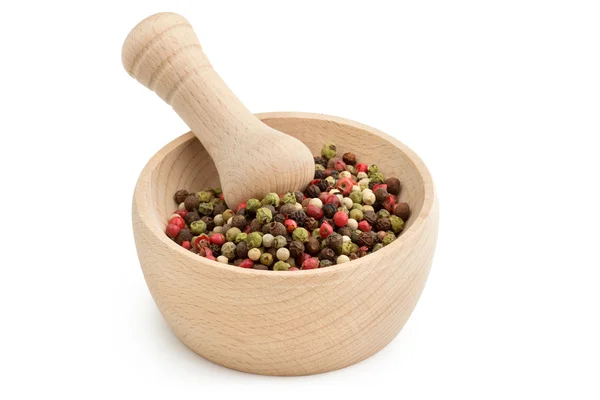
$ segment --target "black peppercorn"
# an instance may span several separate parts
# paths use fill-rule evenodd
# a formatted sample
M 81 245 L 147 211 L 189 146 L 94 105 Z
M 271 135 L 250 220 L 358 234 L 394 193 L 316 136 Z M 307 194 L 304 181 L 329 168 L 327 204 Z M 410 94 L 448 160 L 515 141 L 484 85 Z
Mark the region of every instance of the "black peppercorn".
M 306 191 L 306 196 L 310 198 L 315 198 L 319 196 L 321 192 L 321 191 L 317 185 L 309 185 Z
M 277 211 L 273 205 L 270 204 L 266 204 L 268 205 L 261 206 L 270 210 L 272 215 L 276 214 L 277 212 Z
M 181 189 L 175 193 L 174 198 L 175 202 L 179 205 L 181 203 L 185 201 L 189 194 L 187 190 Z
M 205 216 L 200 219 L 206 224 L 206 231 L 211 231 L 213 230 L 215 226 L 213 218 L 212 218 L 208 216 Z
M 291 215 L 293 212 L 297 211 L 296 205 L 287 203 L 288 204 L 283 204 L 279 209 L 279 213 L 283 215 L 284 217 L 287 216 Z
M 378 202 L 383 202 L 388 195 L 388 191 L 383 187 L 378 187 L 374 192 L 375 195 Z
M 401 183 L 398 178 L 394 177 L 390 177 L 385 180 L 385 184 L 387 185 L 387 191 L 392 194 L 394 195 L 398 195 L 400 193 L 401 189 Z
M 380 211 L 383 207 L 381 203 L 377 202 L 376 202 L 372 204 L 372 206 L 374 210 L 374 212 L 376 212 Z
M 200 216 L 198 212 L 194 211 L 190 212 L 188 212 L 184 218 L 185 221 L 188 226 L 189 226 L 194 222 L 200 220 Z
M 358 237 L 357 244 L 362 247 L 363 246 L 370 248 L 376 243 L 376 240 L 374 236 L 378 236 L 377 235 L 371 231 L 368 232 L 364 232 L 360 233 Z
M 266 249 L 266 253 L 269 253 L 275 260 L 276 258 L 276 256 L 277 248 L 273 247 Z
M 322 208 L 323 213 L 326 218 L 333 218 L 334 215 L 337 211 L 337 209 L 335 205 L 333 204 L 324 204 Z
M 334 250 L 336 254 L 340 255 L 342 252 L 343 244 L 343 240 L 342 235 L 339 234 L 335 232 L 330 234 L 327 238 L 327 243 L 328 247 Z
M 236 258 L 238 259 L 234 260 L 233 264 L 234 266 L 238 266 L 238 268 L 243 261 L 245 260 L 241 258 Z
M 256 218 L 252 220 L 250 224 L 250 231 L 253 232 L 262 232 L 263 224 Z
M 393 214 L 405 221 L 409 218 L 410 214 L 410 208 L 407 202 L 402 202 L 395 205 L 393 210 Z
M 350 227 L 346 226 L 343 227 L 338 229 L 338 231 L 337 231 L 340 235 L 345 236 L 351 237 L 352 233 L 352 229 Z
M 376 184 L 378 183 L 371 181 L 370 181 L 368 185 L 369 189 L 373 189 Z
M 227 208 L 227 206 L 221 202 L 214 204 L 213 212 L 213 216 L 215 216 L 223 213 Z
M 359 258 L 357 254 L 355 253 L 350 253 L 349 256 L 350 260 L 354 260 L 358 258 Z
M 282 235 L 286 235 L 287 231 L 287 230 L 284 224 L 279 222 L 274 222 L 270 223 L 270 233 L 274 236 Z
M 273 216 L 273 222 L 278 222 L 283 223 L 285 220 L 286 219 L 284 215 L 278 213 Z M 267 233 L 269 233 L 268 231 Z
M 354 154 L 350 152 L 344 153 L 342 158 L 343 162 L 349 165 L 355 165 L 356 163 L 356 158 Z
M 320 190 L 322 192 L 326 191 L 329 185 L 328 182 L 323 179 L 316 183 L 317 186 Z
M 269 268 L 268 266 L 258 263 L 254 263 L 253 267 L 251 268 L 258 270 L 268 270 Z
M 323 179 L 325 178 L 325 174 L 323 170 L 315 170 L 314 179 Z
M 335 170 L 331 170 L 329 174 L 329 176 L 333 177 L 334 179 L 338 179 L 339 177 L 339 171 Z
M 247 224 L 246 218 L 244 216 L 240 215 L 237 215 L 232 218 L 232 220 L 231 225 L 243 231 Z
M 196 195 L 192 194 L 187 196 L 184 202 L 185 207 L 188 212 L 195 211 L 200 203 L 200 202 Z
M 295 211 L 289 215 L 290 218 L 296 221 L 299 227 L 303 227 L 304 226 L 304 222 L 307 217 L 306 213 L 302 210 L 297 210 L 299 211 Z
M 305 246 L 305 248 L 306 252 L 313 256 L 317 255 L 319 253 L 321 245 L 318 239 L 314 237 L 310 237 L 307 242 Z
M 290 256 L 295 259 L 299 257 L 304 253 L 305 247 L 303 243 L 298 241 L 293 241 L 289 243 L 289 248 Z
M 192 242 L 191 241 L 194 235 L 192 233 L 189 229 L 185 228 L 183 230 L 182 228 L 174 239 L 177 244 L 182 245 L 183 242 L 188 241 Z
M 266 225 L 263 225 L 261 230 L 263 234 L 270 234 L 270 228 L 269 224 L 264 224 Z
M 375 223 L 373 226 L 376 231 L 387 231 L 391 229 L 391 226 L 390 219 L 386 217 L 382 218 L 379 218 Z
M 294 193 L 296 200 L 297 203 L 301 203 L 304 198 L 304 194 L 300 191 L 295 191 Z
M 325 259 L 320 261 L 319 266 L 320 268 L 324 268 L 329 267 L 333 265 L 333 262 L 331 260 Z
M 236 253 L 237 257 L 243 259 L 247 258 L 248 254 L 248 246 L 246 242 L 245 241 L 241 241 L 243 242 L 238 243 L 236 247 Z
M 375 212 L 373 211 L 364 211 L 363 214 L 363 219 L 365 220 L 372 226 L 374 225 L 378 218 Z
M 326 168 L 327 166 L 327 159 L 323 157 L 314 157 L 314 161 L 316 165 L 317 164 L 321 165 Z
M 332 261 L 335 259 L 336 255 L 333 249 L 327 247 L 323 249 L 322 249 L 319 254 L 319 259 L 322 260 L 328 260 Z
M 315 229 L 319 228 L 319 223 L 316 219 L 312 217 L 309 217 L 304 220 L 304 228 L 308 230 L 310 232 L 314 230 Z
M 209 247 L 211 249 L 213 257 L 217 257 L 221 255 L 220 249 L 222 248 L 218 245 L 214 244 L 210 244 Z

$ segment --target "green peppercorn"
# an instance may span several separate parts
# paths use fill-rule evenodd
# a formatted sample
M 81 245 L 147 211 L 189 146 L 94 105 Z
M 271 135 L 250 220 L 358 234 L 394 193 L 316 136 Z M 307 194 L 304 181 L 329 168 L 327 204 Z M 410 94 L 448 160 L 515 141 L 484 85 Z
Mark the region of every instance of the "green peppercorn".
M 287 239 L 282 235 L 279 235 L 275 236 L 274 246 L 273 246 L 275 249 L 279 249 L 285 247 L 287 244 Z
M 314 237 L 315 238 L 320 236 L 320 230 L 317 228 L 315 228 L 311 233 L 311 237 Z
M 196 194 L 200 203 L 206 203 L 210 202 L 213 198 L 214 196 L 212 192 L 208 191 L 201 191 Z
M 382 247 L 383 249 L 383 244 L 379 243 L 373 246 L 372 252 L 375 252 L 381 249 Z
M 270 253 L 266 252 L 265 252 L 261 254 L 259 261 L 262 265 L 264 265 L 268 267 L 272 265 L 273 263 L 273 257 Z
M 241 234 L 242 233 L 240 229 L 235 227 L 230 227 L 226 232 L 226 237 L 227 241 L 232 242 L 236 241 L 237 236 Z
M 291 265 L 283 261 L 277 261 L 273 266 L 273 271 L 288 271 Z
M 404 222 L 401 218 L 396 216 L 397 215 L 393 215 L 389 217 L 392 231 L 396 234 L 400 232 L 403 228 L 404 226 Z
M 262 244 L 262 233 L 258 232 L 251 232 L 251 233 L 247 235 L 246 240 L 249 249 L 256 248 L 260 247 Z
M 236 253 L 236 245 L 232 242 L 227 242 L 222 245 L 221 250 L 221 254 L 231 260 L 235 259 Z
M 246 209 L 251 212 L 255 212 L 261 207 L 261 203 L 260 200 L 254 198 L 250 198 L 246 203 Z
M 225 223 L 227 223 L 229 219 L 233 217 L 236 214 L 230 209 L 226 209 L 222 214 L 223 218 Z
M 239 243 L 247 240 L 248 234 L 244 232 L 242 232 L 238 234 L 235 239 L 235 243 Z
M 343 243 L 342 248 L 342 254 L 347 255 L 349 255 L 351 252 L 353 248 L 353 243 L 349 241 L 347 241 Z
M 378 165 L 374 164 L 373 164 L 368 167 L 368 174 L 370 174 L 380 172 Z
M 301 242 L 303 243 L 308 241 L 308 237 L 309 237 L 308 231 L 304 228 L 297 228 L 293 231 L 292 235 L 292 239 L 295 241 Z
M 336 156 L 336 152 L 337 148 L 334 144 L 329 143 L 324 145 L 321 152 L 322 157 L 323 157 L 328 160 Z
M 391 235 L 387 234 L 383 239 L 381 244 L 383 244 L 383 246 L 386 246 L 393 242 L 395 239 L 395 235 Z
M 202 215 L 208 216 L 212 214 L 214 207 L 212 203 L 200 203 L 198 207 L 198 212 Z
M 270 209 L 265 207 L 262 207 L 257 210 L 256 215 L 256 219 L 262 224 L 266 224 L 271 223 L 272 219 L 272 213 Z
M 322 268 L 329 267 L 333 265 L 333 263 L 332 261 L 328 259 L 324 259 L 319 262 L 319 267 Z
M 190 228 L 191 232 L 197 235 L 203 234 L 206 230 L 206 224 L 203 220 L 198 220 L 191 223 Z
M 280 202 L 280 200 L 279 196 L 275 193 L 269 193 L 263 198 L 262 203 L 262 205 L 273 205 L 274 207 L 278 207 Z
M 370 183 L 374 184 L 379 183 L 383 183 L 385 178 L 384 179 L 384 175 L 380 172 L 375 172 L 377 173 L 369 174 Z
M 359 191 L 352 191 L 349 196 L 350 199 L 356 204 L 360 204 L 362 201 L 362 193 Z
M 281 203 L 286 204 L 296 204 L 296 197 L 294 193 L 292 192 L 287 192 L 281 199 Z
M 390 214 L 386 209 L 382 209 L 377 212 L 377 217 L 380 218 L 387 218 L 391 215 Z
M 352 209 L 349 213 L 349 218 L 351 218 L 357 221 L 361 221 L 363 218 L 363 212 L 360 210 L 356 209 Z
M 315 171 L 324 171 L 326 169 L 325 166 L 324 166 L 320 164 L 315 164 Z

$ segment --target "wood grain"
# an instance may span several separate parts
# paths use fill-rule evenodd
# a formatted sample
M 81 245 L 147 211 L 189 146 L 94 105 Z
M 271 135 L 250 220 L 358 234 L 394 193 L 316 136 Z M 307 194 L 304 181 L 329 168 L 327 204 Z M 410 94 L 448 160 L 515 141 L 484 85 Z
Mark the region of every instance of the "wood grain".
M 179 188 L 198 190 L 215 185 L 219 178 L 206 150 L 191 133 L 183 135 L 166 146 L 151 159 L 140 175 L 133 199 L 133 226 L 138 255 L 148 287 L 163 316 L 178 338 L 192 350 L 211 361 L 237 370 L 269 375 L 305 375 L 335 370 L 363 360 L 383 348 L 398 334 L 413 310 L 424 287 L 433 258 L 438 228 L 438 204 L 430 174 L 420 159 L 406 146 L 380 131 L 352 121 L 323 115 L 296 113 L 270 113 L 258 115 L 267 124 L 299 139 L 317 154 L 324 140 L 337 143 L 341 152 L 353 150 L 360 160 L 377 163 L 387 176 L 397 175 L 404 184 L 400 199 L 409 203 L 413 212 L 402 235 L 390 245 L 371 255 L 342 265 L 309 271 L 280 272 L 249 270 L 222 264 L 201 258 L 175 244 L 164 234 L 167 218 L 176 207 L 171 195 Z
M 128 73 L 148 88 L 154 91 L 178 113 L 202 143 L 214 161 L 220 176 L 225 199 L 234 210 L 238 204 L 250 198 L 262 199 L 269 192 L 281 193 L 291 190 L 303 190 L 314 174 L 313 154 L 301 142 L 264 124 L 250 112 L 230 90 L 212 67 L 188 21 L 180 15 L 169 13 L 160 13 L 143 20 L 131 31 L 124 43 L 122 53 L 123 64 Z

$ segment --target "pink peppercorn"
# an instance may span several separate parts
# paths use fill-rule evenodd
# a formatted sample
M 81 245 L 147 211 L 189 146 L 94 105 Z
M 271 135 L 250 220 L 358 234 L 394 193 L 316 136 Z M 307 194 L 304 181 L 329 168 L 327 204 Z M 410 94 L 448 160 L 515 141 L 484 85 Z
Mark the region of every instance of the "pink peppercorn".
M 222 192 L 219 196 L 220 201 L 221 200 L 224 200 L 224 195 Z
M 192 249 L 191 248 L 191 244 L 190 241 L 185 241 L 182 243 L 182 247 L 183 247 L 188 250 Z
M 322 201 L 323 204 L 326 204 L 327 199 L 332 195 L 327 192 L 321 192 L 318 198 Z
M 349 178 L 343 178 L 338 180 L 336 186 L 343 194 L 345 196 L 349 195 L 351 192 L 353 187 L 353 183 L 351 179 Z
M 188 213 L 188 211 L 184 209 L 185 210 L 178 210 L 174 213 L 179 215 L 183 218 L 185 218 L 185 217 Z
M 335 208 L 340 207 L 341 204 L 339 199 L 338 196 L 334 195 L 330 195 L 327 199 L 325 203 L 326 204 L 332 204 L 336 206 L 337 207 Z
M 365 220 L 363 220 L 358 223 L 358 229 L 363 232 L 366 232 L 371 231 L 371 225 Z
M 335 170 L 340 171 L 338 172 L 345 171 L 347 167 L 347 166 L 345 162 L 341 160 L 339 160 L 335 162 L 334 165 Z
M 298 265 L 302 265 L 306 260 L 311 258 L 311 255 L 307 253 L 303 253 L 300 257 L 298 257 L 297 263 Z
M 251 233 L 251 227 L 252 226 L 248 225 L 244 228 L 244 233 L 248 234 Z
M 174 216 L 169 220 L 168 224 L 171 224 L 179 226 L 180 229 L 183 229 L 185 226 L 185 222 L 183 218 L 181 216 L 177 215 L 178 216 Z
M 333 228 L 329 223 L 325 222 L 324 221 L 319 230 L 319 235 L 320 233 L 321 238 L 325 239 L 326 238 L 332 233 L 333 233 Z
M 210 242 L 213 244 L 221 246 L 226 242 L 224 235 L 220 233 L 214 233 L 210 238 Z
M 348 216 L 345 212 L 341 211 L 339 211 L 334 214 L 333 220 L 335 225 L 339 227 L 342 227 L 346 225 L 348 221 Z
M 284 224 L 288 232 L 288 233 L 292 233 L 298 226 L 296 221 L 292 219 L 286 219 L 284 222 Z
M 357 173 L 360 172 L 368 173 L 368 165 L 363 163 L 359 163 L 355 165 L 357 166 L 356 167 Z
M 291 267 L 287 270 L 290 271 L 298 271 L 300 270 L 296 267 Z
M 388 195 L 384 200 L 382 203 L 384 207 L 388 212 L 392 213 L 397 200 L 396 196 L 392 195 L 393 194 L 388 194 Z
M 239 266 L 242 268 L 251 268 L 254 266 L 254 262 L 251 259 L 247 258 L 241 262 Z
M 387 190 L 387 184 L 378 183 L 373 186 L 372 191 L 374 192 L 379 188 L 383 188 Z
M 309 204 L 306 209 L 306 214 L 310 217 L 314 218 L 318 220 L 322 218 L 323 218 L 323 212 L 321 208 L 313 204 Z
M 192 244 L 195 249 L 199 251 L 202 247 L 206 247 L 210 242 L 208 235 L 204 234 L 202 234 L 195 238 Z
M 319 262 L 318 258 L 314 257 L 311 257 L 302 263 L 302 269 L 305 270 L 314 269 L 318 268 L 319 264 Z
M 378 234 L 379 238 L 382 239 L 386 237 L 387 235 L 388 234 L 384 231 L 379 231 Z
M 238 212 L 241 209 L 246 208 L 246 203 L 244 202 L 245 203 L 240 203 L 237 209 Z
M 179 225 L 172 224 L 168 224 L 166 228 L 166 234 L 171 238 L 175 238 L 178 234 L 181 229 Z

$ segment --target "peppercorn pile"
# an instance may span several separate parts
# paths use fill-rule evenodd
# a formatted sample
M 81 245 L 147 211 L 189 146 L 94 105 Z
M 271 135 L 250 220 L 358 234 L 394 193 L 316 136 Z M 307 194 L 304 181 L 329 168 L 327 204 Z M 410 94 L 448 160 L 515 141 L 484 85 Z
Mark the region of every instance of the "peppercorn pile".
M 181 246 L 208 259 L 245 268 L 280 271 L 304 270 L 327 267 L 363 257 L 388 245 L 400 234 L 410 214 L 408 203 L 396 201 L 402 188 L 400 181 L 394 177 L 386 178 L 376 165 L 357 163 L 354 153 L 344 153 L 342 158 L 336 157 L 336 145 L 326 143 L 319 157 L 315 157 L 315 175 L 305 192 L 291 192 L 280 195 L 271 192 L 262 199 L 250 199 L 235 211 L 228 208 L 223 199 L 223 194 L 219 188 L 192 193 L 182 189 L 175 193 L 174 200 L 180 206 L 170 218 L 165 233 Z

